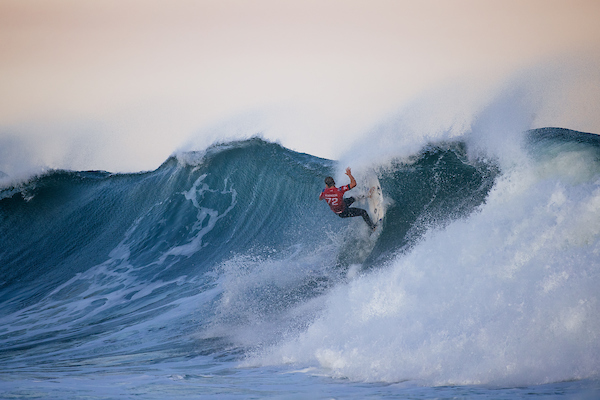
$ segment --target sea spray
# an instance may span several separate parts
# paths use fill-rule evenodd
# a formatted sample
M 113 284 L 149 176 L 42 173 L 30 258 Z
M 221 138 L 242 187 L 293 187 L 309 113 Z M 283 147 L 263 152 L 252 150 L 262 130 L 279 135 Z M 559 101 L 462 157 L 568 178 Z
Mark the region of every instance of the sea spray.
M 287 362 L 320 366 L 324 373 L 353 380 L 394 382 L 413 380 L 426 385 L 471 384 L 510 385 L 537 384 L 590 377 L 598 374 L 600 320 L 597 288 L 600 284 L 600 202 L 599 147 L 585 143 L 577 145 L 552 142 L 553 151 L 548 152 L 548 142 L 539 142 L 531 148 L 532 158 L 502 174 L 477 212 L 441 227 L 428 230 L 409 252 L 401 252 L 378 268 L 334 289 L 322 297 L 325 309 L 307 330 L 264 353 L 261 363 Z

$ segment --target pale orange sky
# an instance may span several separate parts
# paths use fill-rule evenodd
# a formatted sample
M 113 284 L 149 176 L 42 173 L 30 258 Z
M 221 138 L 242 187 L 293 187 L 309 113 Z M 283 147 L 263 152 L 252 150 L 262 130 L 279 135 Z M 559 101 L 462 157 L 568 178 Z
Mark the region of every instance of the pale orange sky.
M 155 168 L 189 139 L 200 148 L 221 137 L 249 135 L 258 131 L 292 149 L 335 159 L 341 137 L 354 138 L 414 97 L 448 82 L 473 79 L 474 84 L 488 84 L 516 70 L 548 60 L 583 56 L 598 60 L 600 49 L 600 1 L 507 0 L 389 1 L 324 0 L 192 1 L 130 0 L 79 1 L 75 0 L 2 0 L 0 10 L 0 145 L 17 137 L 33 162 L 54 167 L 127 171 Z M 13 161 L 0 159 L 0 170 Z M 586 129 L 583 122 L 569 128 Z

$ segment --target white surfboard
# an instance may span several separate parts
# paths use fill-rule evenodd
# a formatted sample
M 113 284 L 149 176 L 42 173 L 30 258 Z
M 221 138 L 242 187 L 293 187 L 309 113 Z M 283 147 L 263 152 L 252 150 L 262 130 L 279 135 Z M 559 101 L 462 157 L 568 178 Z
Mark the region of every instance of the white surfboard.
M 359 202 L 361 207 L 367 211 L 372 221 L 376 224 L 379 229 L 385 215 L 385 204 L 380 183 L 376 175 L 370 175 L 368 177 L 361 179 L 360 188 L 361 193 Z
M 369 181 L 370 188 L 366 200 L 368 206 L 367 210 L 372 221 L 379 227 L 383 220 L 385 213 L 384 200 L 381 188 L 381 186 L 377 177 L 372 177 Z

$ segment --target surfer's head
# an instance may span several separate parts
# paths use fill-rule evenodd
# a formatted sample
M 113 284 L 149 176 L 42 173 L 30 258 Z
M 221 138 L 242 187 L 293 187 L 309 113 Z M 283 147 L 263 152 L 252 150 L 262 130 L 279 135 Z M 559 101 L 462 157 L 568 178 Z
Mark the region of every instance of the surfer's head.
M 333 178 L 331 176 L 327 176 L 329 177 L 325 178 L 325 183 L 328 187 L 332 187 L 335 186 L 335 182 Z

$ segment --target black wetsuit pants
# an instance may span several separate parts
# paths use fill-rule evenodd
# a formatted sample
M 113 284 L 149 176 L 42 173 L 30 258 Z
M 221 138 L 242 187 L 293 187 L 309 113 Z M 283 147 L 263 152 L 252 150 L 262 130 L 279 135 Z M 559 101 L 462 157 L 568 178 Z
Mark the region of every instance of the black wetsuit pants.
M 342 218 L 354 217 L 361 216 L 370 228 L 372 229 L 376 226 L 371 220 L 366 210 L 349 206 L 356 200 L 352 197 L 347 197 L 349 198 L 344 198 L 345 208 L 343 212 L 338 215 Z

